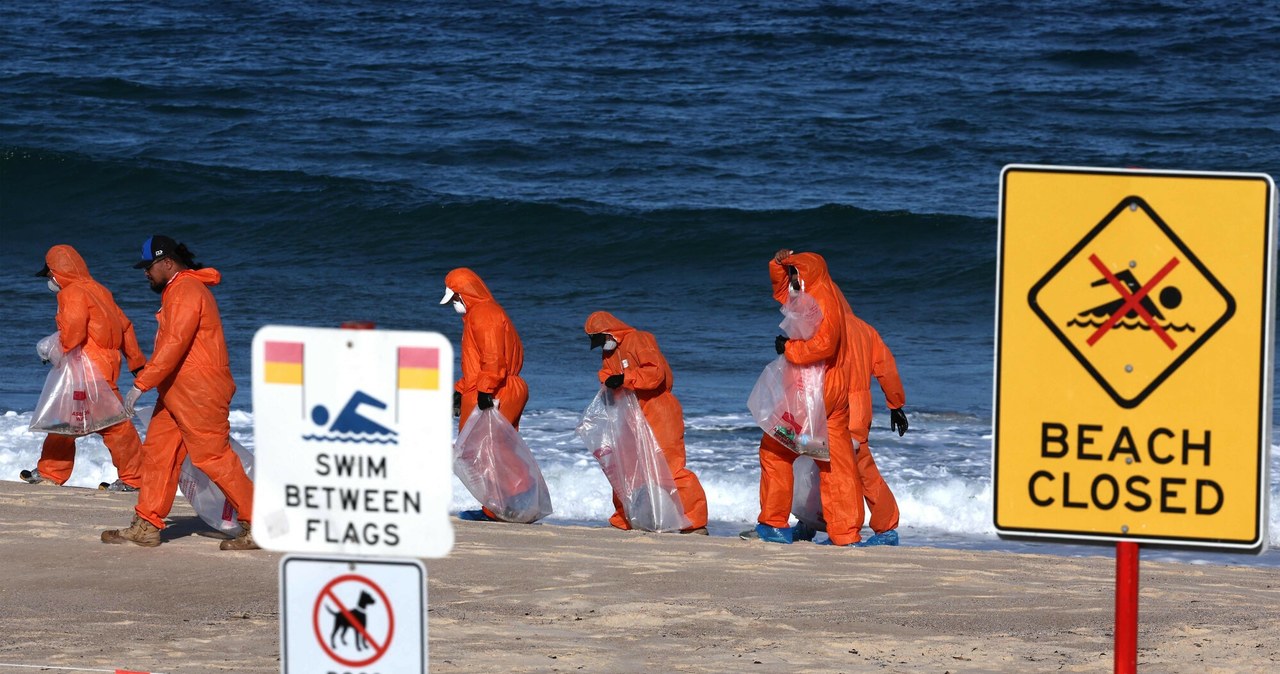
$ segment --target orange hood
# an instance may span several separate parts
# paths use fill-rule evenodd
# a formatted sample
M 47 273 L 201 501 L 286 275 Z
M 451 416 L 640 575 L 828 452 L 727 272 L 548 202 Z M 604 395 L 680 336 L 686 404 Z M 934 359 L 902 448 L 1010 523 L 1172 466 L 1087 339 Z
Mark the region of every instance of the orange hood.
M 50 273 L 61 287 L 67 287 L 75 283 L 93 280 L 81 255 L 70 245 L 61 244 L 51 247 L 46 254 L 45 261 Z
M 606 333 L 612 336 L 618 343 L 622 343 L 627 335 L 633 333 L 636 329 L 623 322 L 608 312 L 599 311 L 592 313 L 587 319 L 583 329 L 588 335 L 600 333 Z
M 802 282 L 804 291 L 812 295 L 817 288 L 834 286 L 824 259 L 818 253 L 802 252 L 793 254 L 783 259 L 779 264 L 784 267 L 789 266 L 795 266 L 799 278 Z M 785 282 L 779 285 L 775 285 L 774 292 L 775 299 L 781 303 L 785 303 L 789 296 Z
M 461 296 L 466 307 L 471 308 L 481 302 L 487 302 L 494 301 L 493 295 L 477 274 L 468 268 L 456 268 L 448 273 L 445 278 L 446 287 Z

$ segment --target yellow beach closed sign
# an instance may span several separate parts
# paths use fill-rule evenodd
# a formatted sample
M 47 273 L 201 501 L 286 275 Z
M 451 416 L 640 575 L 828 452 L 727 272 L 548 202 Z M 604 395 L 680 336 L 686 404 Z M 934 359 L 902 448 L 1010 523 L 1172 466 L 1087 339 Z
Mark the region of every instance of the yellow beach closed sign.
M 1268 175 L 1011 165 L 1001 173 L 993 437 L 994 524 L 999 535 L 1141 542 L 1259 552 L 1266 546 L 1268 452 L 1270 444 L 1274 294 L 1274 183 Z

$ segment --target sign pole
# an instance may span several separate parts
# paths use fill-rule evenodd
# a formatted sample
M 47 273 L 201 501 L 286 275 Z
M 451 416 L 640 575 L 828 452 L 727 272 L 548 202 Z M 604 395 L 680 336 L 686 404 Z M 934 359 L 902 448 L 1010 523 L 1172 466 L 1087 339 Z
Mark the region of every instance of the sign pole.
M 1116 547 L 1115 647 L 1115 663 L 1114 670 L 1116 674 L 1135 674 L 1137 667 L 1137 645 L 1140 547 L 1137 542 L 1117 542 Z

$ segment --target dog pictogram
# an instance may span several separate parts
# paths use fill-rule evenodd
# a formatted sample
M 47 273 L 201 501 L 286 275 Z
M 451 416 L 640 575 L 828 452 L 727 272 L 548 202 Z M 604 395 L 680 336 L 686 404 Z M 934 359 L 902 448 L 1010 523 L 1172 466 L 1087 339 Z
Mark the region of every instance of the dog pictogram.
M 369 646 L 366 636 L 368 627 L 367 608 L 378 602 L 366 591 L 361 591 L 356 607 L 349 607 L 344 611 L 326 608 L 333 617 L 333 626 L 329 636 L 331 648 L 338 648 L 337 641 L 340 635 L 343 646 L 347 644 L 347 634 L 350 630 L 355 632 L 354 642 L 357 651 L 363 650 Z
M 378 661 L 389 649 L 395 630 L 395 615 L 387 593 L 369 578 L 356 574 L 345 574 L 330 581 L 320 592 L 314 603 L 312 620 L 315 637 L 324 652 L 336 662 L 353 667 L 362 667 Z M 348 632 L 354 632 L 354 638 L 348 641 Z

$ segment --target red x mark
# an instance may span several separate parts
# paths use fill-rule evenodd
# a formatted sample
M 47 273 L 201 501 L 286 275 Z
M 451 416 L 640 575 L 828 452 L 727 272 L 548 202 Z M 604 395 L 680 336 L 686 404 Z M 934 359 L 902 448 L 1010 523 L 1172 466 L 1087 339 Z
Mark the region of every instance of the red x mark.
M 1101 326 L 1086 341 L 1091 347 L 1130 311 L 1135 311 L 1161 340 L 1172 350 L 1177 345 L 1140 303 L 1149 293 L 1179 262 L 1175 256 L 1166 265 L 1135 293 L 1130 294 L 1127 287 L 1107 268 L 1095 254 L 1091 254 L 1089 259 L 1123 298 L 1124 304 Z

